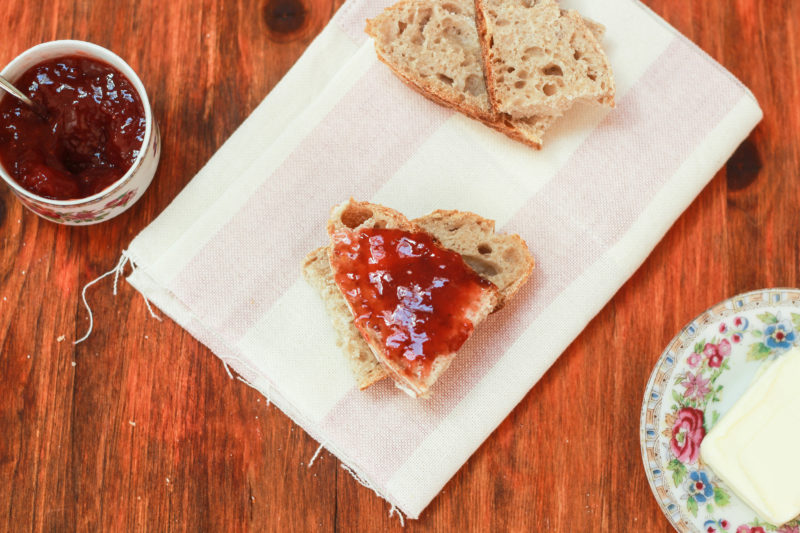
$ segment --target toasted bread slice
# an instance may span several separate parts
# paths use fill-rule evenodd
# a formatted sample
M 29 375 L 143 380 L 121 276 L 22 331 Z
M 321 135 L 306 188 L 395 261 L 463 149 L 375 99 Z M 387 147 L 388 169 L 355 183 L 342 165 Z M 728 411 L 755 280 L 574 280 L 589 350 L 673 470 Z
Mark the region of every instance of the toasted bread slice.
M 530 117 L 520 120 L 513 120 L 507 116 L 499 115 L 491 109 L 482 67 L 481 49 L 475 24 L 474 4 L 472 0 L 402 0 L 367 22 L 366 32 L 374 39 L 377 56 L 405 83 L 433 101 L 456 110 L 536 149 L 541 149 L 543 136 L 554 120 L 550 117 Z
M 534 266 L 534 261 L 525 243 L 519 236 L 494 233 L 494 222 L 469 212 L 449 211 L 436 211 L 430 214 L 412 221 L 414 225 L 430 234 L 446 248 L 460 253 L 467 264 L 481 276 L 495 284 L 498 289 L 498 296 L 491 311 L 496 311 L 512 298 L 528 278 Z M 303 268 L 303 275 L 321 294 L 332 317 L 339 339 L 359 386 L 362 390 L 386 375 L 366 341 L 354 324 L 353 317 L 345 299 L 334 282 L 326 247 L 314 251 L 306 258 Z M 357 222 L 367 213 L 363 212 L 359 217 L 347 218 L 350 224 Z
M 476 21 L 482 50 L 483 64 L 490 101 L 495 111 L 509 114 L 512 118 L 551 116 L 559 116 L 578 100 L 614 107 L 615 86 L 610 64 L 594 32 L 600 29 L 592 22 L 589 27 L 576 11 L 560 10 L 556 0 L 476 0 Z

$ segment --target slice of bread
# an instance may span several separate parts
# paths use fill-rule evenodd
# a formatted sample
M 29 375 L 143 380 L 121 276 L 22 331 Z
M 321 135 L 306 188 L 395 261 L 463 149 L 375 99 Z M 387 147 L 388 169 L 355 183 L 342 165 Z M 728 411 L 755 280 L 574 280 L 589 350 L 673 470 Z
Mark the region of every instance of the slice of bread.
M 550 116 L 559 116 L 577 101 L 582 101 L 614 107 L 615 86 L 610 64 L 594 32 L 599 30 L 593 22 L 589 27 L 576 11 L 561 10 L 555 0 L 476 0 L 476 21 L 482 50 L 483 64 L 490 101 L 495 111 L 509 114 L 512 118 Z
M 517 235 L 498 234 L 494 232 L 494 221 L 466 212 L 440 210 L 412 221 L 411 224 L 433 236 L 443 247 L 460 253 L 468 265 L 484 278 L 494 283 L 499 291 L 491 311 L 496 311 L 512 298 L 529 277 L 534 265 L 534 261 L 525 242 Z M 314 251 L 306 259 L 303 266 L 303 275 L 320 293 L 332 318 L 341 345 L 361 390 L 387 375 L 353 321 L 353 316 L 344 297 L 336 286 L 328 258 L 328 246 Z M 352 204 L 353 208 L 346 219 L 349 224 L 369 223 L 365 217 L 370 204 Z M 383 224 L 384 212 L 380 212 L 373 224 Z M 394 222 L 403 222 L 401 218 Z
M 404 82 L 425 96 L 442 105 L 452 108 L 536 149 L 541 149 L 544 133 L 553 122 L 552 117 L 534 117 L 523 120 L 513 120 L 509 117 L 496 114 L 491 107 L 482 68 L 481 50 L 476 25 L 473 0 L 402 0 L 367 22 L 366 31 L 374 40 L 377 56 Z
M 500 297 L 493 312 L 499 309 L 516 294 L 529 277 L 534 267 L 534 261 L 525 242 L 519 235 L 495 233 L 495 222 L 470 212 L 447 210 L 438 210 L 412 221 L 425 231 L 435 237 L 442 246 L 460 254 L 466 263 L 482 277 L 490 281 L 499 289 Z
M 321 295 L 337 335 L 337 343 L 341 348 L 348 360 L 358 386 L 362 390 L 386 377 L 387 373 L 376 358 L 356 327 L 350 310 L 346 301 L 336 285 L 328 257 L 328 246 L 324 246 L 310 253 L 304 261 L 302 271 L 305 278 Z

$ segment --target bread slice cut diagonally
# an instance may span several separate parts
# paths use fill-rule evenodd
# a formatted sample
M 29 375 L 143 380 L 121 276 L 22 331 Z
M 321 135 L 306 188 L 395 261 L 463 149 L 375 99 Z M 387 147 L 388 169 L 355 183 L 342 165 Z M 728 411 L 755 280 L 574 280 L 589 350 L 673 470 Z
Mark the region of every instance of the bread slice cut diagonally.
M 484 71 L 491 104 L 496 111 L 506 113 L 515 118 L 535 116 L 559 116 L 577 100 L 614 107 L 615 86 L 610 64 L 593 30 L 598 30 L 594 23 L 587 24 L 576 11 L 561 10 L 556 0 L 476 0 L 476 21 L 481 44 Z
M 496 311 L 512 298 L 529 277 L 534 266 L 534 261 L 524 241 L 517 235 L 494 233 L 494 222 L 469 212 L 439 210 L 411 222 L 439 241 L 443 247 L 460 253 L 467 264 L 481 276 L 495 284 L 500 293 L 492 312 Z M 387 375 L 353 322 L 353 318 L 345 300 L 335 283 L 327 254 L 327 246 L 308 254 L 303 266 L 303 275 L 320 293 L 332 318 L 340 344 L 358 384 L 363 390 Z
M 552 117 L 529 117 L 517 120 L 495 113 L 490 104 L 482 67 L 481 49 L 475 24 L 475 11 L 473 0 L 402 0 L 367 22 L 366 32 L 374 39 L 377 56 L 404 82 L 425 96 L 442 105 L 452 108 L 534 148 L 541 149 L 544 133 L 554 121 Z

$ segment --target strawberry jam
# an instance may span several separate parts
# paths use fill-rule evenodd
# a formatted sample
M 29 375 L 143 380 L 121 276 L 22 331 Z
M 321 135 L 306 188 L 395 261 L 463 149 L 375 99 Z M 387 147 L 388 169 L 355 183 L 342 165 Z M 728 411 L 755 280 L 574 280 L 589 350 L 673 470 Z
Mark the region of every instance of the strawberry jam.
M 428 369 L 436 355 L 453 353 L 466 341 L 473 329 L 471 318 L 475 316 L 488 291 L 494 291 L 494 285 L 476 274 L 463 260 L 459 254 L 441 247 L 427 233 L 415 233 L 392 229 L 362 229 L 356 232 L 338 232 L 333 235 L 333 251 L 331 260 L 336 282 L 353 312 L 356 325 L 368 341 L 370 329 L 378 336 L 389 359 L 407 372 L 421 375 L 420 369 Z
M 66 56 L 42 62 L 27 70 L 14 84 L 42 108 L 38 114 L 13 97 L 5 96 L 0 103 L 0 162 L 14 179 L 27 190 L 42 197 L 59 200 L 84 198 L 100 192 L 121 178 L 133 164 L 142 148 L 145 132 L 145 113 L 140 97 L 130 81 L 114 67 L 95 59 L 78 56 Z

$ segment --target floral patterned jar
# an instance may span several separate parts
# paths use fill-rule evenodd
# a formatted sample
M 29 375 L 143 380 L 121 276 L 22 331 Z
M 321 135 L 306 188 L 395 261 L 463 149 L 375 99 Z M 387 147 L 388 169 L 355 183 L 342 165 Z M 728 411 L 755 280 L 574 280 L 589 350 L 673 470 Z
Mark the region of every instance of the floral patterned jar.
M 144 108 L 146 125 L 142 148 L 130 168 L 121 178 L 105 189 L 89 197 L 69 200 L 55 200 L 39 196 L 27 190 L 14 180 L 7 170 L 0 164 L 0 175 L 24 205 L 39 216 L 54 222 L 70 225 L 88 225 L 111 219 L 131 207 L 143 194 L 152 180 L 157 168 L 161 151 L 160 134 L 143 84 L 131 67 L 113 52 L 92 43 L 74 40 L 60 40 L 40 44 L 22 53 L 4 68 L 1 74 L 12 82 L 33 66 L 49 59 L 66 56 L 86 56 L 107 63 L 123 74 L 135 88 Z M 9 94 L 1 98 L 12 98 Z

